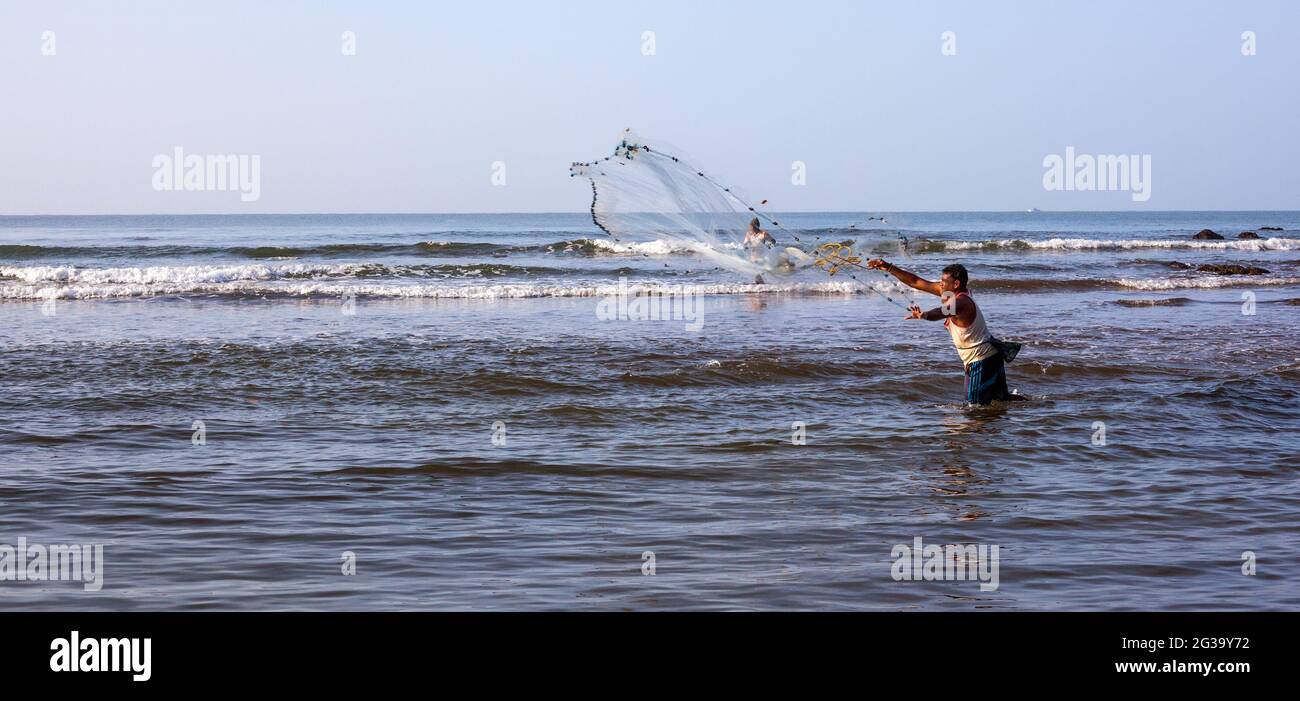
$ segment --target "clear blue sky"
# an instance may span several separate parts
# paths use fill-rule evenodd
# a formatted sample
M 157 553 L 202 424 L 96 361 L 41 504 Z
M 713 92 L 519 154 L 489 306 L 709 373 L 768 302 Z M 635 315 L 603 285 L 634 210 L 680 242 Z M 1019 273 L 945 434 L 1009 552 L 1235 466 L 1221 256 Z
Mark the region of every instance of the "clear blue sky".
M 0 213 L 581 211 L 587 205 L 584 187 L 566 176 L 568 162 L 603 155 L 626 125 L 684 148 L 706 169 L 785 210 L 1300 209 L 1300 2 L 819 2 L 587 1 L 573 2 L 1 2 L 0 9 Z M 154 192 L 150 159 L 177 146 L 191 153 L 259 154 L 262 162 L 261 200 L 245 203 L 232 193 Z M 1068 146 L 1085 153 L 1139 153 L 1153 156 L 1152 198 L 1141 204 L 1122 192 L 1049 192 L 1042 189 L 1043 158 Z M 1257 56 L 1242 56 L 1240 35 L 1248 29 L 1257 34 Z M 807 186 L 791 185 L 791 161 L 807 163 Z M 942 32 L 957 35 L 957 56 L 940 54 Z M 505 162 L 507 186 L 491 185 L 492 162 Z M 339 51 L 345 29 L 357 34 L 356 56 Z M 655 31 L 657 55 L 641 55 L 643 31 Z M 53 30 L 57 55 L 41 55 L 41 34 Z

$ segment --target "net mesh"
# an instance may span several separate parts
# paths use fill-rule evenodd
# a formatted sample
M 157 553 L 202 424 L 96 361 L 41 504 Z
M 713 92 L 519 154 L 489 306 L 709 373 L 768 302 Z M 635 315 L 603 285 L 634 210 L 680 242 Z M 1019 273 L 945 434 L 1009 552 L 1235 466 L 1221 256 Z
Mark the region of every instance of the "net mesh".
M 902 254 L 907 256 L 907 239 L 899 232 L 875 227 L 888 225 L 884 217 L 872 216 L 865 223 L 872 231 L 858 228 L 857 223 L 846 228 L 802 233 L 789 230 L 740 194 L 687 161 L 677 149 L 658 143 L 652 146 L 628 129 L 611 155 L 592 161 L 571 163 L 570 175 L 590 180 L 592 194 L 591 213 L 594 223 L 615 241 L 623 243 L 665 241 L 675 248 L 691 251 L 710 264 L 744 274 L 759 275 L 770 273 L 784 276 L 814 265 L 832 274 L 843 273 L 868 291 L 903 309 L 910 294 L 887 273 L 869 270 L 848 246 L 863 243 L 862 238 L 888 237 Z M 754 219 L 763 231 L 770 227 L 770 237 L 749 235 Z M 876 279 L 869 283 L 858 276 L 871 273 Z M 842 239 L 849 234 L 856 240 Z
M 760 218 L 760 227 L 776 223 L 747 203 L 744 199 L 671 151 L 647 144 L 629 130 L 611 155 L 591 162 L 573 162 L 570 175 L 590 180 L 593 194 L 591 213 L 596 225 L 618 242 L 666 241 L 678 249 L 689 250 L 714 265 L 744 274 L 788 274 L 810 261 L 805 252 L 754 236 L 745 242 L 752 218 Z

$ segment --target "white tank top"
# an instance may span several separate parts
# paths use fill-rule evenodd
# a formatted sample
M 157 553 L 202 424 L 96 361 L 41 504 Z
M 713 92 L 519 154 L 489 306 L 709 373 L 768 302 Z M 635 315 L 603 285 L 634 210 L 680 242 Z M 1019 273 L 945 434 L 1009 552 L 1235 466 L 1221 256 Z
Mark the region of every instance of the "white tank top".
M 948 330 L 963 364 L 968 366 L 972 363 L 994 355 L 998 351 L 992 343 L 992 335 L 987 328 L 986 323 L 977 304 L 976 312 L 972 323 L 967 327 L 960 327 L 953 322 L 952 318 L 945 319 L 945 326 Z M 962 292 L 955 297 L 965 296 L 969 297 L 968 293 Z

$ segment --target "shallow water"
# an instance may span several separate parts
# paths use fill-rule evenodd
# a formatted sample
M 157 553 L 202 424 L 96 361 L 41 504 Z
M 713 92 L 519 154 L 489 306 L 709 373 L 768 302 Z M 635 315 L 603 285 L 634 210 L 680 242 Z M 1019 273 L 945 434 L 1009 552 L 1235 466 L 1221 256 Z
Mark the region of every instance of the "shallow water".
M 812 270 L 759 287 L 654 242 L 625 249 L 604 244 L 583 215 L 503 215 L 0 218 L 0 374 L 9 400 L 0 405 L 0 543 L 104 543 L 104 590 L 86 593 L 78 583 L 0 582 L 0 606 L 108 609 L 354 609 L 409 608 L 1294 609 L 1300 606 L 1296 427 L 1300 425 L 1300 305 L 1300 213 L 888 214 L 910 241 L 904 254 L 892 234 L 859 235 L 868 249 L 933 278 L 946 262 L 963 261 L 994 333 L 1026 343 L 1010 372 L 1010 386 L 1033 400 L 979 409 L 962 407 L 962 370 L 940 325 L 913 321 L 853 280 Z M 999 546 L 999 588 L 982 592 L 975 581 L 894 581 L 891 549 L 921 536 L 925 543 Z M 693 283 L 706 291 L 698 331 L 683 321 L 601 321 L 594 312 L 622 275 L 634 288 Z M 865 214 L 785 215 L 786 226 L 835 238 Z M 1268 274 L 1231 277 L 1170 268 L 1168 262 L 1256 264 Z M 1284 227 L 1259 241 L 1190 242 L 1190 234 L 1207 227 L 1229 236 L 1267 224 Z M 1256 553 L 1258 574 L 1242 576 L 1243 551 Z M 340 574 L 343 552 L 356 553 L 357 574 Z M 806 424 L 806 445 L 792 445 L 793 423 Z M 644 552 L 654 552 L 655 575 L 643 575 Z M 194 421 L 203 422 L 206 443 L 193 445 Z M 1243 314 L 1244 293 L 1254 295 L 1255 314 Z

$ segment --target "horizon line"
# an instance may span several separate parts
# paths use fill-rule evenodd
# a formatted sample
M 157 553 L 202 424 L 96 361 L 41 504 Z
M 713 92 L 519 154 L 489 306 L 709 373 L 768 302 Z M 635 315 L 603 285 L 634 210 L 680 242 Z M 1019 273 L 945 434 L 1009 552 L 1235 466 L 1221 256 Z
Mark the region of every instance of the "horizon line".
M 174 216 L 459 216 L 494 215 L 591 215 L 588 210 L 572 211 L 529 211 L 389 212 L 362 211 L 354 212 L 301 211 L 295 212 L 192 212 L 178 213 L 158 212 L 136 213 L 0 213 L 0 217 L 151 217 Z M 903 214 L 1094 214 L 1241 213 L 1300 213 L 1300 209 L 1241 209 L 1097 210 L 995 209 L 948 210 L 941 209 L 929 210 L 924 209 L 912 210 L 871 209 L 867 210 L 773 210 L 762 214 L 869 214 L 880 213 Z

